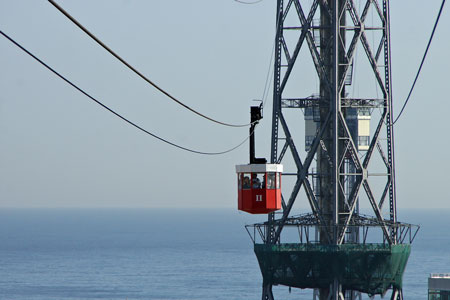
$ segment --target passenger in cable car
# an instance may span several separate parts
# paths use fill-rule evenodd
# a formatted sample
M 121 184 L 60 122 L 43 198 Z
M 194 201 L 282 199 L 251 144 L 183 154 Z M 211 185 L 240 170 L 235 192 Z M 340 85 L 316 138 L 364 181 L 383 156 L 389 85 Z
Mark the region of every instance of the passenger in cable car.
M 259 177 L 263 175 L 257 173 L 253 173 L 252 176 L 253 180 L 252 178 L 252 188 L 255 189 L 261 189 L 262 187 L 261 183 L 261 179 Z
M 260 187 L 260 182 L 258 178 L 257 178 L 255 174 L 252 180 L 253 185 L 252 186 L 253 189 L 259 189 Z
M 244 176 L 243 185 L 243 189 L 250 189 L 250 178 L 248 176 Z

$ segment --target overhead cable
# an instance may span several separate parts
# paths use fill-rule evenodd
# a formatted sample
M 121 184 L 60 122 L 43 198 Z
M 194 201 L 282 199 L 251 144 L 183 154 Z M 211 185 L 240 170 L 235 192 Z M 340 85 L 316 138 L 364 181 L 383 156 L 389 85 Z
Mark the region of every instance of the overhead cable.
M 424 54 L 419 68 L 408 95 L 407 98 L 404 103 L 400 112 L 392 124 L 393 125 L 396 123 L 402 114 L 409 100 L 416 83 L 420 73 L 425 60 L 429 49 L 436 29 L 443 9 L 445 2 L 445 0 L 443 0 L 437 17 L 434 26 L 428 43 Z
M 73 83 L 65 77 L 52 68 L 47 64 L 33 54 L 18 43 L 2 31 L 0 29 L 0 34 L 2 35 L 22 50 L 41 64 L 56 75 L 74 88 L 93 101 L 108 111 L 134 127 L 147 134 L 163 142 L 180 149 L 190 152 L 198 154 L 207 155 L 219 155 L 223 154 L 228 153 L 236 149 L 245 143 L 249 139 L 250 135 L 237 145 L 227 150 L 218 152 L 206 152 L 195 150 L 176 144 L 161 137 L 153 133 L 152 133 L 133 122 L 116 112 L 95 98 Z
M 136 69 L 127 62 L 101 41 L 94 35 L 89 31 L 74 18 L 66 11 L 56 3 L 52 0 L 48 0 L 49 2 L 83 31 L 107 51 L 126 66 L 132 71 L 163 94 L 178 104 L 192 112 L 208 120 L 221 125 L 232 127 L 246 127 L 251 125 L 251 123 L 245 124 L 233 124 L 219 121 L 205 115 L 197 111 L 185 104 L 179 100 L 157 85 Z
M 236 2 L 243 4 L 256 4 L 263 1 L 264 0 L 259 0 L 252 2 L 247 2 L 239 0 L 233 0 Z

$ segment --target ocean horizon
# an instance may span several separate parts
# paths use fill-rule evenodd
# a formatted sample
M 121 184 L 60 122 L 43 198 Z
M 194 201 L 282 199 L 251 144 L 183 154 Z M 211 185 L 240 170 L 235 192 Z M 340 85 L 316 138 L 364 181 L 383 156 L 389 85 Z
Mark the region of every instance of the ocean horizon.
M 254 216 L 231 209 L 127 209 L 22 209 L 2 208 L 0 214 L 0 300 L 105 299 L 260 299 L 262 279 L 252 242 L 243 225 L 264 221 L 266 216 Z M 422 226 L 412 246 L 412 251 L 404 276 L 404 298 L 414 300 L 427 299 L 427 279 L 430 273 L 450 273 L 450 209 L 402 209 L 399 214 L 399 221 Z M 276 286 L 274 290 L 275 299 L 312 299 L 310 290 L 305 290 Z

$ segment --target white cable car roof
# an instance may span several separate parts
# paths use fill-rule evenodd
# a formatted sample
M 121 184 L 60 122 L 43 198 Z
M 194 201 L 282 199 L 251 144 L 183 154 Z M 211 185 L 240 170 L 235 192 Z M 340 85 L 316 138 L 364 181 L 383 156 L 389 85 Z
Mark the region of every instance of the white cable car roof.
M 277 172 L 282 173 L 283 171 L 283 165 L 279 164 L 246 164 L 244 165 L 236 165 L 236 172 L 239 173 L 260 173 L 273 172 Z

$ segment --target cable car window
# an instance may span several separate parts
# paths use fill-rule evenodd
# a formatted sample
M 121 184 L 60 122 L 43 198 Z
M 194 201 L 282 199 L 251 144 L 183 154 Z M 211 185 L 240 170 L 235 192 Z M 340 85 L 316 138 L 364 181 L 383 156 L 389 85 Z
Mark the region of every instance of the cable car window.
M 251 174 L 249 173 L 245 173 L 241 176 L 243 176 L 242 188 L 245 189 L 250 189 L 251 185 L 250 178 L 251 178 Z
M 242 174 L 240 173 L 238 173 L 238 189 L 241 190 L 242 188 Z
M 267 189 L 275 189 L 276 185 L 276 173 L 270 172 L 272 173 L 267 173 Z
M 280 189 L 281 175 L 280 173 L 276 173 L 276 189 Z
M 261 189 L 265 187 L 264 173 L 252 173 L 252 188 L 255 189 Z

